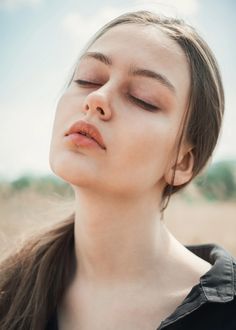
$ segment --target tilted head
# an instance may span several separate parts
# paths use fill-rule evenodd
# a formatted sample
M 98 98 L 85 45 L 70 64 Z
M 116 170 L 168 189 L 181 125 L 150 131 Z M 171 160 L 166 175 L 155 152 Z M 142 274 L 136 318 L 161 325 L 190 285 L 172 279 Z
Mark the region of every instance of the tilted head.
M 163 200 L 168 196 L 184 187 L 189 182 L 204 168 L 211 156 L 217 142 L 221 126 L 224 109 L 224 94 L 220 75 L 217 63 L 213 54 L 206 42 L 201 38 L 194 28 L 179 19 L 162 16 L 146 11 L 138 11 L 124 14 L 111 21 L 99 30 L 86 47 L 85 53 L 103 36 L 109 31 L 119 26 L 126 25 L 150 26 L 162 32 L 169 38 L 177 43 L 184 53 L 189 66 L 190 78 L 190 85 L 187 105 L 181 120 L 181 126 L 176 141 L 175 158 L 175 162 L 169 174 L 172 175 L 166 181 L 167 183 L 163 190 Z M 181 145 L 186 142 L 191 146 L 191 152 L 193 159 L 193 164 L 191 174 L 188 180 L 182 183 L 178 178 L 178 159 Z M 142 45 L 140 45 L 140 52 L 142 52 Z M 73 80 L 74 74 L 70 82 Z

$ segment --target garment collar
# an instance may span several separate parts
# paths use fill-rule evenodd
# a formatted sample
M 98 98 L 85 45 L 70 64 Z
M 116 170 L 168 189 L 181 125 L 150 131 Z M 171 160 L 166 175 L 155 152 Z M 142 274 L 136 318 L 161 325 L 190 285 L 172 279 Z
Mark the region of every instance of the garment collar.
M 200 284 L 207 300 L 213 302 L 225 302 L 233 300 L 236 293 L 235 286 L 235 261 L 231 255 L 227 251 L 221 247 L 217 245 L 211 244 L 206 244 L 202 245 L 198 245 L 186 246 L 189 250 L 198 256 L 210 263 L 212 266 L 210 270 L 200 278 Z
M 212 302 L 221 303 L 225 303 L 234 299 L 236 294 L 236 260 L 224 249 L 218 245 L 210 244 L 204 244 L 200 245 L 189 245 L 185 247 L 189 250 L 212 265 L 209 271 L 202 276 L 198 284 L 194 286 L 190 292 L 183 301 L 170 316 L 163 321 L 158 329 L 159 330 L 196 310 L 203 304 Z

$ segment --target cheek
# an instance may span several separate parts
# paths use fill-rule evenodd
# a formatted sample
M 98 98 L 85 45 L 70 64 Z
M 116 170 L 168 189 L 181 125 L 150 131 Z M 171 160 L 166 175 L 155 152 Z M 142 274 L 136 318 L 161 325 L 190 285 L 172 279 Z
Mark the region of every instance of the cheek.
M 49 159 L 50 157 L 50 164 L 54 163 L 57 157 L 57 153 L 60 149 L 62 146 L 62 139 L 65 132 L 68 127 L 69 121 L 71 117 L 71 113 L 69 111 L 68 102 L 64 96 L 62 96 L 57 105 L 52 130 Z
M 155 157 L 157 154 L 158 159 L 164 158 L 169 154 L 172 149 L 175 140 L 176 132 L 176 128 L 172 121 L 168 117 L 160 115 L 155 118 L 154 117 L 152 122 L 145 125 L 140 129 L 139 134 L 136 136 L 136 140 L 142 148 L 143 153 Z
M 76 110 L 77 108 L 74 104 L 73 99 L 65 94 L 65 95 L 62 96 L 57 105 L 55 115 L 53 127 L 53 138 L 60 137 L 65 133 L 65 131 L 71 123 L 76 114 Z
M 166 166 L 168 162 L 173 140 L 170 134 L 160 128 L 159 130 L 147 131 L 143 132 L 137 137 L 136 144 L 137 149 L 136 156 L 141 164 L 145 164 L 147 168 L 147 171 L 151 171 L 153 169 L 158 172 L 163 170 Z
M 114 138 L 114 141 L 120 141 L 119 145 L 114 146 L 117 151 L 111 159 L 112 163 L 111 166 L 116 174 L 119 176 L 121 182 L 127 180 L 127 176 L 130 181 L 140 187 L 150 186 L 158 181 L 162 177 L 167 166 L 168 166 L 174 140 L 174 136 L 169 131 L 166 126 L 158 125 L 153 126 L 142 122 L 143 126 L 141 129 L 140 125 L 132 125 L 132 131 L 127 132 Z M 143 127 L 148 127 L 144 130 Z
M 55 118 L 56 121 L 60 121 L 60 119 L 62 119 L 66 117 L 71 111 L 71 98 L 65 95 L 63 96 L 62 96 L 57 105 L 56 111 Z

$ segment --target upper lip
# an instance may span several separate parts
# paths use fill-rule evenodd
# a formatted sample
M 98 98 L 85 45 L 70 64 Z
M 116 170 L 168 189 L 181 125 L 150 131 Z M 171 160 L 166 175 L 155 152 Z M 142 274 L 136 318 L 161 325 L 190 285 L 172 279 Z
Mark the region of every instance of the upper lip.
M 82 120 L 79 120 L 72 125 L 66 133 L 65 135 L 67 136 L 74 133 L 83 133 L 87 135 L 94 140 L 99 144 L 101 148 L 106 149 L 102 136 L 97 128 L 93 125 L 89 123 Z

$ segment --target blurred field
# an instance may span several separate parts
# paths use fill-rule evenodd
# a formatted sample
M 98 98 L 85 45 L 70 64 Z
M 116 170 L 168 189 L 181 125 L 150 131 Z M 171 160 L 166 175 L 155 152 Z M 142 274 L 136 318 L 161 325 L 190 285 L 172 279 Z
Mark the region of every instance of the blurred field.
M 71 210 L 73 210 L 73 202 L 67 198 L 63 198 L 58 194 L 43 194 L 31 188 L 13 194 L 9 196 L 0 196 L 0 260 L 2 255 L 7 254 L 9 251 L 17 249 L 22 242 L 26 239 L 40 231 L 51 227 L 55 223 L 64 219 L 67 215 L 71 214 Z
M 224 247 L 236 256 L 236 202 L 208 202 L 197 195 L 192 199 L 177 196 L 173 196 L 167 209 L 164 217 L 167 224 L 174 235 L 184 244 L 197 244 L 210 242 L 219 244 Z M 0 196 L 0 254 L 16 247 L 26 237 L 30 234 L 36 232 L 42 228 L 53 225 L 53 223 L 63 219 L 73 208 L 73 201 L 64 198 L 57 194 L 53 194 L 49 195 L 38 192 L 31 188 L 6 196 Z
M 177 198 L 172 200 L 169 209 L 167 209 L 166 220 L 168 227 L 179 241 L 185 244 L 193 244 L 214 243 L 220 245 L 229 251 L 236 257 L 236 202 L 214 202 L 200 201 L 192 203 Z

